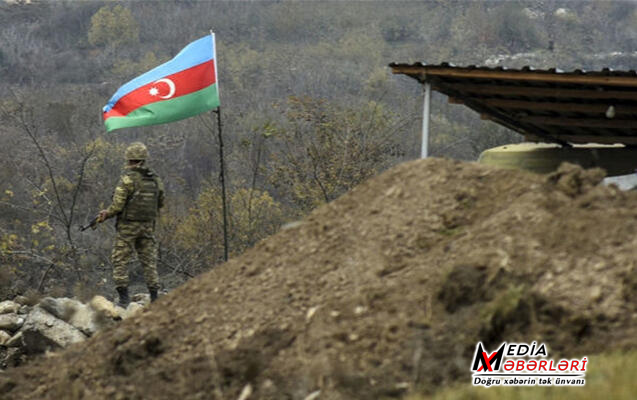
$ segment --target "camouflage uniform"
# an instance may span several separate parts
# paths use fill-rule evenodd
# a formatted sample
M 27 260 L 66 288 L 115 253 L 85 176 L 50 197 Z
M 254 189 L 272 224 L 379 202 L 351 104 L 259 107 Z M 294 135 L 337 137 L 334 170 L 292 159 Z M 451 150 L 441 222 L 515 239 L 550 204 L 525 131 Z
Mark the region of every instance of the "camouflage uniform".
M 157 184 L 158 195 L 157 200 L 157 208 L 162 208 L 164 201 L 164 188 L 160 178 L 147 168 L 142 166 L 126 167 L 115 189 L 112 203 L 106 211 L 106 218 L 117 216 L 116 228 L 117 232 L 112 253 L 113 277 L 117 287 L 127 287 L 129 282 L 128 265 L 134 250 L 144 270 L 144 278 L 149 289 L 157 290 L 159 286 L 157 267 L 158 244 L 154 236 L 155 224 L 155 219 L 148 221 L 139 221 L 127 219 L 127 207 L 136 190 L 136 183 L 142 175 L 153 176 Z

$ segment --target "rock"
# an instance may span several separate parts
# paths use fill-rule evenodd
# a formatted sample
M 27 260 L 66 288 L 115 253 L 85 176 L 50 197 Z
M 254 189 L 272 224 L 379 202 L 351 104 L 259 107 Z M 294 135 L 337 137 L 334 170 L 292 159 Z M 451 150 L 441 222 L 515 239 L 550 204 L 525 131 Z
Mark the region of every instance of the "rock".
M 16 314 L 2 314 L 0 317 L 0 329 L 9 331 L 14 332 L 20 328 L 24 324 L 24 319 Z
M 315 306 L 308 309 L 308 310 L 306 314 L 306 322 L 308 322 L 309 323 L 316 312 L 319 308 L 319 306 Z
M 320 389 L 311 393 L 303 399 L 306 400 L 314 400 L 318 399 L 321 393 Z
M 18 313 L 19 314 L 23 314 L 21 315 L 27 314 L 31 311 L 31 307 L 27 305 L 21 305 L 19 310 Z
M 150 302 L 150 295 L 146 293 L 137 293 L 133 295 L 131 299 L 133 303 L 134 302 L 139 303 L 143 305 L 148 305 Z
M 11 335 L 7 332 L 3 330 L 0 330 L 0 345 L 4 346 L 11 338 Z
M 5 346 L 10 347 L 22 347 L 24 346 L 23 337 L 23 333 L 21 332 L 17 332 L 14 336 L 9 339 L 5 344 Z
M 599 301 L 602 299 L 603 295 L 603 291 L 601 287 L 599 286 L 594 286 L 593 288 L 589 290 L 589 295 L 591 299 L 595 302 Z
M 100 329 L 102 325 L 94 310 L 89 306 L 81 303 L 75 307 L 75 311 L 72 316 L 67 322 L 71 325 L 78 329 L 87 336 L 91 336 L 95 333 Z
M 128 306 L 123 315 L 122 316 L 123 320 L 131 317 L 137 314 L 143 310 L 144 306 L 136 302 L 131 302 Z
M 21 331 L 22 332 L 26 352 L 32 354 L 37 353 L 41 353 L 48 350 L 54 350 L 66 347 L 71 344 L 83 341 L 87 338 L 81 331 L 71 325 L 52 315 L 39 306 L 36 306 L 28 316 Z
M 0 302 L 0 314 L 17 313 L 20 307 L 20 305 L 10 300 L 5 300 L 7 301 Z
M 238 398 L 238 400 L 247 400 L 252 394 L 253 390 L 251 385 L 249 384 L 245 386 L 244 387 Z
M 39 306 L 54 316 L 66 322 L 70 320 L 79 308 L 83 306 L 83 304 L 77 300 L 66 298 L 56 298 L 46 297 L 40 301 Z
M 557 170 L 547 175 L 545 179 L 549 183 L 554 184 L 556 189 L 561 191 L 570 197 L 574 197 L 588 191 L 593 187 L 599 184 L 605 176 L 605 171 L 599 168 L 594 168 L 586 170 L 577 165 L 566 162 L 563 162 Z
M 301 220 L 297 220 L 297 221 L 290 222 L 283 225 L 282 225 L 280 229 L 282 230 L 286 230 L 296 228 L 303 225 L 305 222 Z
M 64 310 L 60 301 L 57 299 L 50 297 L 45 297 L 39 301 L 39 306 L 46 311 L 57 318 L 64 320 Z
M 26 359 L 23 353 L 22 349 L 17 348 L 9 348 L 3 361 L 6 367 L 17 367 L 26 362 Z M 2 388 L 0 388 L 0 393 L 3 393 Z
M 407 390 L 410 388 L 410 384 L 407 382 L 399 382 L 401 383 L 397 383 L 395 386 L 396 389 Z
M 114 320 L 118 320 L 122 318 L 123 310 L 121 307 L 117 307 L 111 302 L 102 296 L 96 296 L 90 301 L 89 305 L 96 313 L 103 317 L 106 317 Z

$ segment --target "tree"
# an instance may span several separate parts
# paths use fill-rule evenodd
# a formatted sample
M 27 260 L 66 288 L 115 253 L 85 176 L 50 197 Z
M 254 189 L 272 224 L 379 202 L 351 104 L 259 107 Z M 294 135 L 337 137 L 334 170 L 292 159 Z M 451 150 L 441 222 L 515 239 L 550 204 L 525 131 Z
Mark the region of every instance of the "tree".
M 193 275 L 223 261 L 223 225 L 221 192 L 217 187 L 207 186 L 200 194 L 194 206 L 190 209 L 188 214 L 176 227 L 176 237 L 180 252 L 187 255 L 183 257 L 175 257 L 184 265 L 188 265 L 187 272 Z M 280 205 L 265 191 L 241 188 L 233 192 L 230 197 L 229 229 L 230 249 L 232 255 L 238 255 L 262 239 L 276 232 L 283 221 L 283 213 Z
M 282 191 L 302 210 L 306 212 L 321 204 L 331 201 L 363 181 L 394 164 L 403 156 L 403 150 L 398 139 L 401 130 L 405 125 L 378 103 L 372 102 L 364 104 L 358 108 L 342 109 L 325 101 L 306 98 L 291 97 L 288 102 L 287 121 L 279 126 L 273 138 L 278 142 L 277 150 L 272 152 L 270 181 L 272 185 Z
M 122 59 L 114 65 L 113 70 L 114 75 L 119 78 L 129 78 L 148 71 L 162 63 L 155 55 L 153 52 L 146 52 L 139 62 L 134 62 L 126 59 Z
M 120 5 L 117 5 L 113 7 L 105 6 L 99 9 L 91 18 L 91 26 L 88 35 L 89 43 L 94 46 L 110 46 L 117 47 L 130 44 L 135 44 L 139 42 L 139 27 L 130 10 Z
M 514 3 L 506 3 L 497 7 L 494 12 L 492 24 L 496 27 L 496 34 L 510 52 L 521 52 L 536 48 L 543 43 L 538 28 L 533 21 L 528 18 L 522 11 L 522 5 Z
M 80 261 L 82 250 L 77 242 L 74 228 L 78 223 L 78 212 L 81 196 L 85 192 L 84 181 L 88 162 L 94 152 L 94 146 L 83 146 L 75 141 L 60 145 L 56 141 L 59 136 L 53 123 L 49 129 L 47 122 L 51 122 L 51 108 L 39 102 L 35 93 L 14 95 L 14 100 L 0 103 L 0 121 L 12 130 L 6 139 L 15 139 L 21 152 L 15 151 L 8 157 L 17 175 L 14 183 L 22 183 L 18 196 L 10 189 L 5 189 L 5 198 L 0 202 L 4 209 L 17 217 L 2 230 L 2 257 L 11 259 L 14 266 L 29 263 L 43 268 L 37 289 L 41 288 L 50 270 L 55 267 L 75 273 L 75 282 L 83 282 L 84 278 L 80 271 L 81 265 Z M 77 139 L 70 119 L 60 126 Z

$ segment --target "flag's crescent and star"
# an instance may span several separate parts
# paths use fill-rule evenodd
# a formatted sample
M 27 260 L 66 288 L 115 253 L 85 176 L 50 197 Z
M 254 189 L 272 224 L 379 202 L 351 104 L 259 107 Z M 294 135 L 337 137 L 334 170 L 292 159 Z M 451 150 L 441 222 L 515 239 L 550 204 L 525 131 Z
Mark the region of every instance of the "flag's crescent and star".
M 215 108 L 219 106 L 214 35 L 209 35 L 189 44 L 171 60 L 143 74 L 120 87 L 103 109 L 103 116 L 107 131 L 128 127 L 160 124 L 184 119 Z
M 154 85 L 150 88 L 149 93 L 152 96 L 157 96 L 163 99 L 167 99 L 172 97 L 175 93 L 176 87 L 174 83 L 174 82 L 169 79 L 165 78 L 152 82 L 155 84 L 159 84 L 157 83 L 163 82 L 167 84 L 169 88 L 169 90 L 168 94 L 161 96 L 159 94 L 159 89 L 156 87 L 159 85 Z

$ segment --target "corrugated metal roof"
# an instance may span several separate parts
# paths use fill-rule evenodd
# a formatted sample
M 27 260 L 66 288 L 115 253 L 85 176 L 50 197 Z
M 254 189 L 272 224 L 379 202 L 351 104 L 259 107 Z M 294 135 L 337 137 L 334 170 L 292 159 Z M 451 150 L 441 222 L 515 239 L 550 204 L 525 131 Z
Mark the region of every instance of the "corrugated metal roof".
M 576 69 L 572 71 L 564 71 L 558 68 L 542 69 L 535 68 L 532 66 L 525 66 L 521 68 L 508 68 L 504 66 L 495 67 L 471 65 L 465 66 L 458 66 L 451 63 L 445 62 L 438 64 L 429 64 L 417 62 L 412 64 L 398 63 L 392 63 L 388 65 L 393 69 L 400 68 L 424 68 L 428 70 L 444 69 L 448 68 L 459 69 L 486 71 L 528 72 L 543 74 L 583 75 L 592 76 L 628 76 L 637 77 L 637 72 L 634 70 L 614 70 L 610 68 L 605 68 L 598 71 L 587 71 L 583 69 Z
M 406 74 L 422 83 L 429 82 L 433 89 L 450 97 L 450 102 L 463 104 L 481 114 L 483 118 L 492 120 L 522 134 L 528 141 L 554 142 L 563 144 L 592 142 L 605 144 L 618 143 L 637 146 L 637 72 L 633 70 L 624 71 L 607 68 L 597 71 L 576 70 L 565 72 L 556 68 L 546 69 L 535 69 L 529 66 L 518 69 L 508 69 L 504 67 L 468 66 L 458 66 L 448 63 L 429 65 L 421 63 L 409 64 L 391 63 L 391 67 L 394 74 Z

